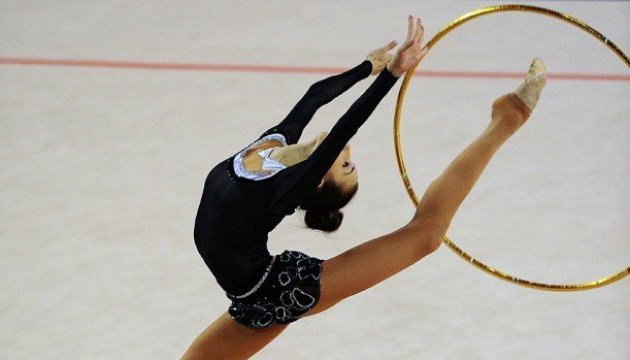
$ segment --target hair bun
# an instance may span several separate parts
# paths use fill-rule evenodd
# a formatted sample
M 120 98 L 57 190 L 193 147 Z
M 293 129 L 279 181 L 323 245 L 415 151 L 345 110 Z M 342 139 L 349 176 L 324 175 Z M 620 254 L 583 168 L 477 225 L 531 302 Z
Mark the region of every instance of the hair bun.
M 343 218 L 343 213 L 338 210 L 327 212 L 318 212 L 311 210 L 306 210 L 304 220 L 308 228 L 319 230 L 330 233 L 336 231 L 340 226 L 342 222 Z

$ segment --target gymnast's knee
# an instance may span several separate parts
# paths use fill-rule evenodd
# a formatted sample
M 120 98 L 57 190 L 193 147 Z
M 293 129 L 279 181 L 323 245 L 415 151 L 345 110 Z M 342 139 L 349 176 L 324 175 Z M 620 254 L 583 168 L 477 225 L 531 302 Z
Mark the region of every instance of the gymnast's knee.
M 437 232 L 437 231 L 432 234 L 426 238 L 424 239 L 422 244 L 424 249 L 424 252 L 425 256 L 434 252 L 439 248 L 442 243 L 442 240 L 445 234 L 444 232 Z
M 424 221 L 414 221 L 405 227 L 412 232 L 412 237 L 414 240 L 415 246 L 414 248 L 417 252 L 417 258 L 419 259 L 432 253 L 440 247 L 448 225 L 445 224 L 433 223 L 428 219 Z
M 427 246 L 430 253 L 431 253 L 437 250 L 443 242 L 444 234 L 440 234 L 440 235 L 433 238 L 428 242 Z

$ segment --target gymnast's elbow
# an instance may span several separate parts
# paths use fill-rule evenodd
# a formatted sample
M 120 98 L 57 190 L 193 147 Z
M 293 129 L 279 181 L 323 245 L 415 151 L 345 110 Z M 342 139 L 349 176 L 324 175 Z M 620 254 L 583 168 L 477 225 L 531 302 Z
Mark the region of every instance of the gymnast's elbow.
M 328 85 L 326 85 L 325 81 L 321 80 L 309 86 L 305 95 L 304 98 L 309 99 L 313 101 L 326 103 L 331 101 L 334 96 L 331 92 Z

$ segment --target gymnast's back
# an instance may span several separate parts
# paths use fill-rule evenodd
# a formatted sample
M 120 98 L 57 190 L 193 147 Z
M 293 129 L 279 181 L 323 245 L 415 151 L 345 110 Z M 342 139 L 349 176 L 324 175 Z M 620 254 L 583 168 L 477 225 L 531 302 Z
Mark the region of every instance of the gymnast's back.
M 222 288 L 230 294 L 237 295 L 247 292 L 259 279 L 260 275 L 269 264 L 272 258 L 267 249 L 267 233 L 281 221 L 282 216 L 270 223 L 268 217 L 273 214 L 263 211 L 266 207 L 264 183 L 238 178 L 232 166 L 233 156 L 215 166 L 207 176 L 195 222 L 194 237 L 198 251 Z

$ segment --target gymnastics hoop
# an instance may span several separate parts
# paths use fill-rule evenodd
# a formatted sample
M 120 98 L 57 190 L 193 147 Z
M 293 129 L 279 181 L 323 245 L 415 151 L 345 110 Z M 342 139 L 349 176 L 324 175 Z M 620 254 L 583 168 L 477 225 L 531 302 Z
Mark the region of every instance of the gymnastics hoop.
M 429 50 L 448 33 L 465 23 L 478 17 L 489 14 L 512 11 L 527 12 L 550 16 L 573 25 L 587 32 L 605 45 L 619 57 L 630 67 L 630 62 L 627 56 L 615 44 L 602 34 L 587 24 L 567 14 L 544 8 L 526 5 L 511 4 L 507 5 L 491 6 L 475 10 L 459 17 L 441 29 L 426 45 Z M 609 276 L 592 281 L 574 284 L 550 284 L 532 281 L 516 277 L 500 270 L 489 266 L 474 258 L 456 245 L 452 240 L 445 236 L 442 241 L 456 254 L 479 269 L 499 279 L 521 286 L 540 290 L 564 292 L 589 290 L 611 284 L 620 280 L 630 274 L 630 267 Z M 411 200 L 416 207 L 420 203 L 408 178 L 403 158 L 400 134 L 400 129 L 402 109 L 408 85 L 417 66 L 407 71 L 399 92 L 396 105 L 393 128 L 395 149 L 399 171 L 404 185 Z

